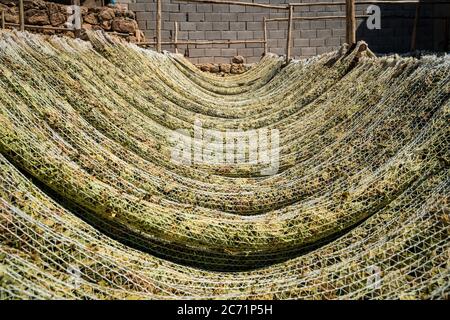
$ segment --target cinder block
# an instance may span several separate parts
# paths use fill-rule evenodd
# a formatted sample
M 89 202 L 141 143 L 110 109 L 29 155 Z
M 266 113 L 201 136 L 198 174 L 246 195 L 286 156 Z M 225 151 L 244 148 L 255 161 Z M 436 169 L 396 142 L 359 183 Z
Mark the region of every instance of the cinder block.
M 246 27 L 246 22 L 230 22 L 229 24 L 231 32 L 232 31 L 243 31 L 247 30 Z
M 187 20 L 190 22 L 200 22 L 205 21 L 205 17 L 204 13 L 188 13 Z
M 246 22 L 246 30 L 253 31 L 259 31 L 263 30 L 263 23 L 261 22 Z
M 192 40 L 204 40 L 205 38 L 205 32 L 203 31 L 189 31 L 189 39 Z
M 205 39 L 208 40 L 218 40 L 222 39 L 222 32 L 218 31 L 206 31 L 205 34 Z
M 221 49 L 222 51 L 222 56 L 228 57 L 232 57 L 237 55 L 237 49 L 233 48 L 228 48 L 226 49 Z
M 205 49 L 201 48 L 190 48 L 189 53 L 189 57 L 196 58 L 200 57 L 204 57 L 205 55 Z
M 317 54 L 316 48 L 314 47 L 304 47 L 306 48 L 301 48 L 301 55 L 304 56 L 313 56 Z
M 197 4 L 197 10 L 196 10 L 197 12 L 206 13 L 211 13 L 212 11 L 212 5 L 210 4 Z
M 212 29 L 212 22 L 198 22 L 196 25 L 197 31 L 211 31 Z
M 236 33 L 239 40 L 254 40 L 253 31 L 240 31 Z
M 316 38 L 317 36 L 317 31 L 315 30 L 301 30 L 301 32 L 300 33 L 302 38 L 309 38 L 307 39 Z
M 237 32 L 235 31 L 221 31 L 222 36 L 221 37 L 222 39 L 231 40 L 236 40 L 237 38 Z
M 308 39 L 297 39 L 299 38 L 295 39 L 294 40 L 293 42 L 295 47 L 306 47 L 310 46 L 310 40 Z
M 205 56 L 208 57 L 213 57 L 220 56 L 221 54 L 221 49 L 213 48 L 206 48 L 205 51 Z
M 325 39 L 331 37 L 332 35 L 332 31 L 329 29 L 326 29 L 322 30 L 317 30 L 317 38 Z
M 196 23 L 194 22 L 181 22 L 179 26 L 181 31 L 195 31 L 196 29 Z
M 282 39 L 286 38 L 286 34 L 285 30 L 269 30 L 268 33 L 268 37 L 272 39 Z
M 340 46 L 341 44 L 340 38 L 332 37 L 333 38 L 329 38 L 325 39 L 325 44 L 328 46 Z
M 212 25 L 212 29 L 216 31 L 229 30 L 229 22 L 215 22 L 213 21 Z
M 223 13 L 229 13 L 230 11 L 229 5 L 215 4 L 213 4 L 212 7 L 212 12 Z
M 234 5 L 230 5 L 229 10 L 229 12 L 236 13 L 241 13 L 245 12 L 245 8 L 244 6 Z
M 324 46 L 325 44 L 325 39 L 319 39 L 315 38 L 317 39 L 311 39 L 309 40 L 311 48 L 312 47 L 317 47 Z

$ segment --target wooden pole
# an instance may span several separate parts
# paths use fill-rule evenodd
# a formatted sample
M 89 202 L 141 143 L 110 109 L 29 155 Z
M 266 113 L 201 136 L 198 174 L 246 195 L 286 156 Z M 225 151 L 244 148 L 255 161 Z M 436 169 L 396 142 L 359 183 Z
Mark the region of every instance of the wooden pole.
M 264 48 L 264 55 L 267 55 L 268 51 L 267 31 L 267 18 L 265 17 L 263 17 L 263 30 Z
M 80 38 L 81 36 L 81 29 L 77 29 L 77 21 L 75 21 L 75 27 L 74 34 L 76 38 Z M 72 0 L 73 5 L 80 7 L 80 0 Z M 80 24 L 82 23 L 81 10 L 81 8 L 79 12 L 80 16 L 79 17 L 75 16 L 75 19 L 80 19 Z M 75 13 L 77 12 L 79 11 L 75 11 Z
M 174 23 L 174 41 L 175 53 L 178 54 L 178 23 L 176 20 Z
M 346 0 L 346 41 L 350 46 L 356 43 L 356 25 L 355 4 L 355 0 Z
M 292 37 L 293 21 L 294 7 L 291 5 L 289 5 L 288 25 L 287 35 L 287 39 L 286 58 L 286 63 L 289 63 L 291 59 L 291 51 Z
M 5 24 L 5 13 L 2 9 L 1 16 L 1 28 L 4 29 L 5 29 L 6 25 Z
M 410 51 L 412 52 L 416 50 L 417 34 L 417 30 L 419 17 L 420 11 L 420 5 L 418 2 L 416 5 L 415 15 L 414 20 L 412 33 L 411 40 L 411 46 Z
M 24 32 L 23 31 L 25 30 L 24 13 L 24 5 L 23 0 L 19 0 L 19 13 L 20 27 L 20 31 Z
M 157 0 L 157 4 L 156 23 L 156 34 L 157 48 L 156 48 L 158 52 L 161 52 L 161 21 L 162 9 L 162 5 L 161 0 Z
M 288 9 L 288 6 L 284 5 L 275 5 L 259 3 L 247 2 L 232 1 L 226 0 L 177 0 L 175 1 L 186 2 L 192 2 L 208 4 L 217 4 L 232 5 L 236 5 L 248 7 L 256 7 L 269 9 L 273 9 L 284 10 Z
M 450 18 L 447 18 L 446 20 L 445 18 L 444 36 L 444 51 L 449 51 L 450 48 L 449 47 L 450 28 Z

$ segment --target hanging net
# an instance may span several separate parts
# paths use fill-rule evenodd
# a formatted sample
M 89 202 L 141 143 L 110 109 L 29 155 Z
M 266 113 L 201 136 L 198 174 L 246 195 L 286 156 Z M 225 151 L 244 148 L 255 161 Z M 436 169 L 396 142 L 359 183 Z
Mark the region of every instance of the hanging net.
M 450 185 L 450 56 L 425 55 L 421 57 L 375 56 L 364 42 L 305 60 L 294 60 L 285 66 L 283 58 L 268 54 L 246 73 L 225 78 L 201 72 L 181 56 L 150 51 L 97 32 L 88 32 L 89 41 L 52 36 L 48 37 L 16 32 L 0 32 L 0 299 L 205 299 L 209 298 L 288 299 L 448 299 L 450 283 L 449 203 Z M 245 132 L 258 135 L 257 158 L 252 161 L 205 161 L 205 154 L 218 156 L 224 142 L 220 137 L 205 144 L 205 132 Z M 175 138 L 188 142 L 192 156 L 183 163 L 174 161 Z M 268 164 L 257 160 L 276 153 L 276 170 L 270 174 L 263 173 Z M 263 143 L 261 133 L 276 132 L 278 138 L 270 137 Z M 239 156 L 250 155 L 251 144 Z M 204 133 L 198 136 L 199 123 Z

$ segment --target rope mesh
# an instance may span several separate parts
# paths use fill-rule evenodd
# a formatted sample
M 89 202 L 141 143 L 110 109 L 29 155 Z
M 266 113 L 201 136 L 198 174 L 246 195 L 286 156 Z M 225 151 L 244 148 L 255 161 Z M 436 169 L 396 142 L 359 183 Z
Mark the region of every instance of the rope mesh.
M 450 60 L 448 56 L 398 57 L 375 57 L 365 43 L 283 66 L 283 59 L 269 54 L 245 74 L 222 78 L 203 73 L 182 57 L 145 50 L 100 33 L 88 32 L 89 42 L 62 37 L 45 37 L 24 33 L 0 32 L 0 298 L 131 299 L 219 298 L 324 299 L 448 298 L 450 281 L 449 212 L 449 162 Z M 172 161 L 173 133 L 192 138 L 194 152 L 218 150 L 219 141 L 206 145 L 195 134 L 194 124 L 199 121 L 204 129 L 225 130 L 279 130 L 279 167 L 276 175 L 263 176 L 261 163 L 212 163 L 176 164 Z M 259 146 L 259 152 L 275 151 L 268 146 Z

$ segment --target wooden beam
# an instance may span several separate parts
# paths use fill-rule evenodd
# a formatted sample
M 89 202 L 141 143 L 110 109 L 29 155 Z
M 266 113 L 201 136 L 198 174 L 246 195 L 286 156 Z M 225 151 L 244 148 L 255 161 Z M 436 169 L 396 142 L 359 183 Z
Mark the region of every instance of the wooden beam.
M 263 30 L 264 48 L 264 55 L 267 55 L 268 51 L 267 27 L 267 18 L 265 17 L 263 17 Z
M 231 1 L 225 0 L 177 0 L 175 1 L 184 2 L 193 2 L 197 3 L 214 4 L 235 5 L 250 7 L 257 7 L 269 9 L 285 10 L 289 9 L 287 5 L 274 5 L 258 3 L 248 2 Z
M 19 0 L 19 17 L 20 31 L 24 32 L 23 31 L 25 30 L 24 13 L 24 5 L 23 0 Z
M 347 44 L 352 45 L 356 43 L 356 23 L 355 4 L 355 0 L 346 0 L 346 40 Z
M 174 23 L 174 43 L 175 53 L 178 54 L 178 27 L 179 29 L 178 24 L 178 23 L 176 20 Z
M 346 19 L 346 16 L 316 16 L 314 17 L 295 17 L 291 18 L 295 21 L 296 20 L 314 20 L 333 19 Z M 288 18 L 269 18 L 271 19 L 266 19 L 266 22 L 272 22 L 276 21 L 280 22 L 283 21 L 288 21 Z M 356 18 L 361 18 L 361 19 L 370 17 L 368 16 L 370 15 L 357 15 Z
M 156 21 L 156 36 L 157 48 L 156 48 L 158 52 L 161 52 L 162 48 L 161 47 L 161 21 L 162 9 L 162 5 L 161 0 L 157 0 L 157 4 Z
M 212 40 L 208 41 L 198 40 L 187 40 L 185 41 L 177 41 L 178 46 L 179 45 L 201 45 L 222 44 L 263 44 L 265 40 Z M 148 42 L 144 42 L 138 43 L 138 45 L 147 46 L 153 45 L 157 45 L 157 41 L 152 41 Z M 173 45 L 176 43 L 173 41 L 165 41 L 160 43 L 163 45 Z
M 294 7 L 291 5 L 289 5 L 288 23 L 287 38 L 286 58 L 286 63 L 289 63 L 291 59 L 291 53 L 292 37 L 293 21 Z
M 448 51 L 450 50 L 449 46 L 450 30 L 450 18 L 446 18 L 445 20 L 444 33 L 444 51 Z
M 5 13 L 3 9 L 1 12 L 1 28 L 4 29 L 5 29 L 6 26 L 5 21 Z
M 411 40 L 411 44 L 410 51 L 412 52 L 416 50 L 417 34 L 418 23 L 420 11 L 420 5 L 421 4 L 417 3 L 416 7 L 414 20 L 412 33 Z

